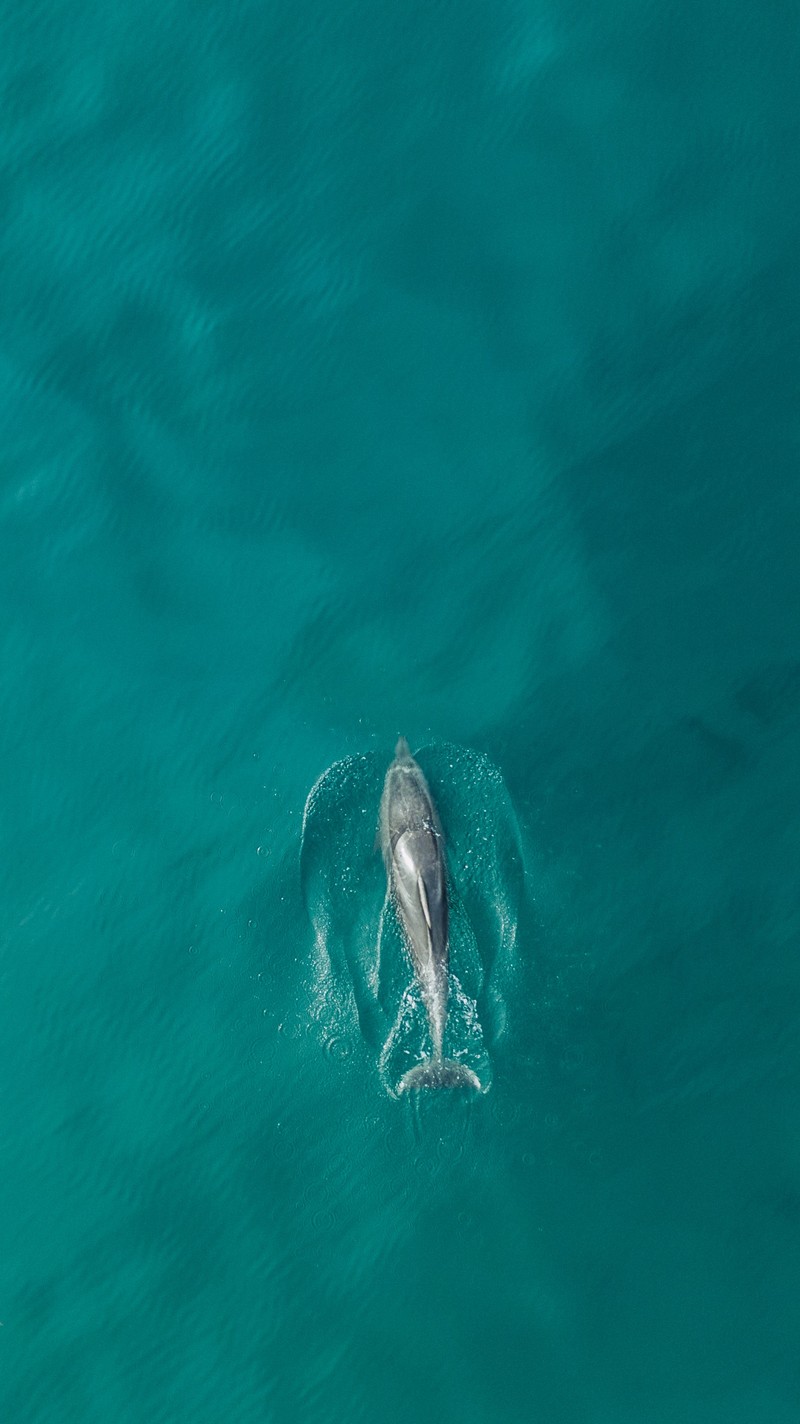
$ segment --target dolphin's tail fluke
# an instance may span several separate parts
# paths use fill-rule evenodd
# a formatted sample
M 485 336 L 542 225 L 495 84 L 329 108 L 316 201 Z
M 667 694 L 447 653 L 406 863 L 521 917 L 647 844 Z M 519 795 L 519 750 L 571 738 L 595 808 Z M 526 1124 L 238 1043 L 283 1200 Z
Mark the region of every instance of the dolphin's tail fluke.
M 419 1064 L 404 1074 L 397 1086 L 397 1094 L 428 1088 L 468 1088 L 482 1092 L 482 1085 L 477 1075 L 465 1065 L 454 1060 L 433 1057 Z

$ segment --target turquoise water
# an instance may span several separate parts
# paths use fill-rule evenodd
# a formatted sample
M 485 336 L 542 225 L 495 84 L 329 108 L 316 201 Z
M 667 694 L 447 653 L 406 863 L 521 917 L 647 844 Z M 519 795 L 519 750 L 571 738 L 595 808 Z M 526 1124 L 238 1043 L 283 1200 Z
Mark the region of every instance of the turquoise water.
M 9 1424 L 246 1424 L 357 1420 L 423 1424 L 794 1424 L 800 1405 L 800 1169 L 798 1011 L 800 723 L 798 23 L 794 6 L 455 4 L 15 6 L 2 20 L 0 627 L 3 635 L 0 1278 L 0 1417 Z M 454 1051 L 477 1054 L 488 1093 L 395 1099 L 391 1085 L 425 1045 L 396 928 L 381 921 L 384 881 L 372 844 L 381 779 L 399 732 L 421 751 L 450 837 L 459 981 Z M 327 790 L 301 836 L 308 792 L 330 767 Z M 379 943 L 387 994 L 372 977 Z

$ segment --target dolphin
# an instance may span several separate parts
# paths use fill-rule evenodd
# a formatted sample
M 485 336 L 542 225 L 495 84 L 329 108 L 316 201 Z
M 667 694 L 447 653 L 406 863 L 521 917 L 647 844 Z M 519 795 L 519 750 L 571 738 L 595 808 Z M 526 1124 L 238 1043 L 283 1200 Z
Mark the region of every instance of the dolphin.
M 404 737 L 399 737 L 394 758 L 386 774 L 380 806 L 379 837 L 385 863 L 390 894 L 394 899 L 429 1021 L 433 1055 L 404 1074 L 398 1085 L 398 1093 L 425 1087 L 482 1087 L 476 1073 L 457 1061 L 443 1058 L 442 1049 L 448 1003 L 449 913 L 443 833 L 427 782 Z

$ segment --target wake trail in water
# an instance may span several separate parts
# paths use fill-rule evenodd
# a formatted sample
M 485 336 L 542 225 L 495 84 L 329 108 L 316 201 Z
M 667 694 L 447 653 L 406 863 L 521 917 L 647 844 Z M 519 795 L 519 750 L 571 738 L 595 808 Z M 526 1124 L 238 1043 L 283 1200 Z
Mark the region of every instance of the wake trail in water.
M 376 844 L 378 812 L 387 756 L 373 752 L 335 762 L 315 783 L 305 805 L 301 850 L 301 881 L 313 935 L 309 982 L 310 1012 L 323 1039 L 360 1032 L 372 1051 L 382 1083 L 391 1096 L 414 1086 L 440 1086 L 447 1075 L 433 1064 L 427 1016 Z M 523 887 L 523 856 L 515 813 L 499 771 L 485 756 L 451 744 L 436 744 L 418 754 L 435 799 L 444 828 L 447 851 L 450 906 L 450 962 L 448 1014 L 443 1052 L 450 1064 L 448 1085 L 476 1086 L 487 1092 L 492 1080 L 492 1059 L 507 1032 L 516 965 L 517 928 Z

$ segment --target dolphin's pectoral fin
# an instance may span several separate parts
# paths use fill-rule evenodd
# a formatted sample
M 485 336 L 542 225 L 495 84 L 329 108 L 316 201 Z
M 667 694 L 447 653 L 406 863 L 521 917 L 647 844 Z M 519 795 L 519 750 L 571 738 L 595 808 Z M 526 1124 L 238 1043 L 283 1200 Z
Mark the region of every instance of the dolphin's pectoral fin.
M 425 920 L 429 931 L 432 929 L 432 925 L 426 890 L 422 874 L 418 870 L 417 879 L 417 888 Z

